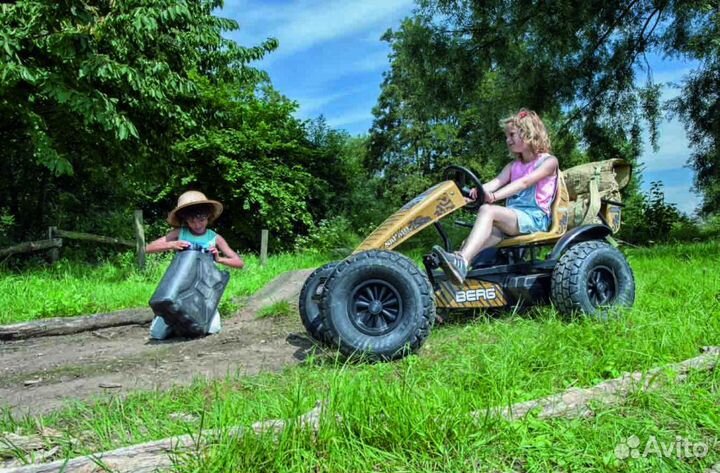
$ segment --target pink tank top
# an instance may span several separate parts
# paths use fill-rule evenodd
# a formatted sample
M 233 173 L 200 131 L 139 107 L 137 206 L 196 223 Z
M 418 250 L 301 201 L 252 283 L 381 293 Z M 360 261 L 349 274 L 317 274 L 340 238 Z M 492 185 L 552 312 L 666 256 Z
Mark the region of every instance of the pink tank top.
M 534 197 L 536 205 L 549 216 L 551 212 L 550 208 L 554 199 L 557 181 L 557 172 L 552 175 L 543 178 L 534 185 L 535 189 Z M 511 166 L 511 172 L 510 181 L 512 182 L 529 174 L 542 164 L 545 160 L 552 156 L 547 153 L 542 153 L 537 155 L 533 161 L 526 163 L 520 159 L 516 159 Z

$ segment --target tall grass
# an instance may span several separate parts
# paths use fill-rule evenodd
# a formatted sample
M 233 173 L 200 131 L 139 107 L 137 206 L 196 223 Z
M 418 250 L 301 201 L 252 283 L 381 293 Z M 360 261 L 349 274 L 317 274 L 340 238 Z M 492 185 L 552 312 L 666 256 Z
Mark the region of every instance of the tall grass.
M 62 317 L 105 312 L 129 308 L 146 307 L 151 296 L 172 258 L 171 254 L 158 254 L 148 255 L 146 271 L 138 271 L 134 265 L 132 253 L 125 253 L 92 268 L 85 264 L 62 260 L 52 266 L 37 268 L 16 273 L 5 270 L 0 273 L 0 324 L 9 324 L 50 317 Z M 293 269 L 317 267 L 326 261 L 328 257 L 315 253 L 281 254 L 270 257 L 266 266 L 259 265 L 259 258 L 254 255 L 245 256 L 246 267 L 241 270 L 230 269 L 231 278 L 222 301 L 231 301 L 238 297 L 252 294 L 280 273 Z M 225 307 L 233 308 L 233 304 L 221 303 L 221 313 Z
M 523 313 L 460 319 L 436 328 L 421 352 L 394 363 L 370 364 L 346 362 L 331 353 L 320 353 L 282 372 L 251 377 L 232 375 L 221 381 L 197 381 L 193 386 L 168 392 L 139 393 L 122 400 L 76 405 L 42 419 L 43 423 L 84 441 L 64 445 L 63 455 L 71 456 L 211 428 L 223 429 L 269 418 L 293 418 L 311 409 L 317 400 L 325 400 L 329 406 L 316 436 L 293 424 L 276 438 L 269 435 L 209 438 L 200 453 L 178 457 L 177 471 L 375 471 L 379 472 L 474 471 L 618 471 L 704 471 L 720 461 L 720 418 L 717 371 L 692 375 L 686 384 L 667 384 L 658 391 L 634 394 L 624 403 L 614 407 L 596 406 L 594 418 L 567 420 L 541 420 L 532 415 L 521 421 L 511 422 L 487 415 L 487 409 L 544 396 L 572 387 L 587 387 L 602 380 L 695 356 L 700 346 L 720 344 L 720 273 L 720 242 L 629 251 L 627 256 L 638 280 L 635 308 L 608 322 L 562 318 L 550 306 Z M 0 422 L 0 430 L 34 432 L 38 426 L 30 419 L 14 419 L 7 412 Z M 672 446 L 681 442 L 709 447 L 703 457 L 683 455 Z M 636 457 L 620 458 L 615 451 L 635 435 L 639 442 Z M 645 457 L 646 447 L 654 441 L 666 451 L 651 450 Z M 170 414 L 179 412 L 196 417 L 182 420 Z

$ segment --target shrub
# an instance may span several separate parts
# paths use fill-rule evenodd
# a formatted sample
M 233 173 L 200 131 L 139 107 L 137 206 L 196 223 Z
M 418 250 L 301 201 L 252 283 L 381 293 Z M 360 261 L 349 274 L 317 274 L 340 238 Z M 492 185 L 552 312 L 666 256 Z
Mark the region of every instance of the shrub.
M 307 235 L 298 237 L 295 242 L 295 247 L 296 251 L 303 251 L 308 250 L 320 252 L 336 252 L 349 253 L 359 243 L 360 239 L 357 233 L 357 229 L 353 227 L 348 219 L 343 216 L 337 216 L 327 220 L 323 220 L 314 228 Z
M 13 215 L 8 212 L 10 211 L 6 208 L 0 208 L 0 246 L 5 246 L 10 244 L 11 239 L 9 235 L 15 223 L 15 219 Z
M 625 210 L 623 214 L 623 225 L 620 232 L 620 237 L 631 243 L 643 245 L 670 241 L 674 239 L 683 240 L 692 240 L 697 230 L 690 218 L 678 210 L 676 204 L 666 203 L 662 183 L 653 181 L 648 194 L 634 196 L 627 200 Z

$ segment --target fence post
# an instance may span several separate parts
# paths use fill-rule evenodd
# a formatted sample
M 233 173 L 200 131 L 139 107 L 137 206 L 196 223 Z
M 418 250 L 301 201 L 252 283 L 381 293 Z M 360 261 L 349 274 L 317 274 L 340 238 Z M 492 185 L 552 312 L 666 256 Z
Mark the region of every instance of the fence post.
M 134 210 L 134 224 L 136 240 L 136 244 L 137 262 L 139 269 L 144 269 L 145 265 L 145 239 L 143 221 L 143 214 L 142 210 Z
M 57 262 L 59 258 L 59 248 L 51 248 L 48 252 L 49 259 L 51 265 Z M 52 226 L 48 228 L 48 240 L 52 240 L 57 230 L 58 227 Z
M 260 261 L 261 266 L 265 266 L 267 262 L 268 238 L 268 229 L 261 229 L 261 238 Z

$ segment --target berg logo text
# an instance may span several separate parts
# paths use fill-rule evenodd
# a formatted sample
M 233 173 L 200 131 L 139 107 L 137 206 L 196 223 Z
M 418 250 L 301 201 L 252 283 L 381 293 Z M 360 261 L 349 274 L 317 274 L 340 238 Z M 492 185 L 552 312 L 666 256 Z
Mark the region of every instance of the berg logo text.
M 495 288 L 481 288 L 479 289 L 475 289 L 463 291 L 459 291 L 455 293 L 455 302 L 461 303 L 466 302 L 473 302 L 478 301 L 482 299 L 488 301 L 493 300 L 497 298 L 497 296 Z

